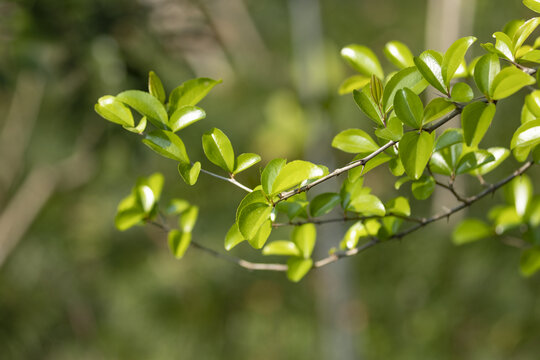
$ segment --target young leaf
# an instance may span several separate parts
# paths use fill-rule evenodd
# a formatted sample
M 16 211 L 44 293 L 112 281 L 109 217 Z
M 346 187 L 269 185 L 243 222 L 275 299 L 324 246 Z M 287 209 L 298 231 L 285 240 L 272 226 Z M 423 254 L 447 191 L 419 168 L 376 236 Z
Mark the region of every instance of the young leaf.
M 516 31 L 514 35 L 512 40 L 514 53 L 518 50 L 533 31 L 537 28 L 540 23 L 540 17 L 536 17 L 531 19 L 530 19 L 520 26 Z
M 423 172 L 428 162 L 432 152 L 434 143 L 434 136 L 426 132 L 422 131 L 420 134 L 413 132 L 406 133 L 401 140 L 399 144 L 399 156 L 406 171 L 407 175 L 413 179 L 419 179 Z
M 379 222 L 373 219 L 364 222 L 360 221 L 357 222 L 349 228 L 344 236 L 343 240 L 341 241 L 340 246 L 343 249 L 352 249 L 356 247 L 360 238 L 370 236 L 376 236 L 381 226 Z
M 455 109 L 455 105 L 451 102 L 448 101 L 444 98 L 438 97 L 428 103 L 424 110 L 424 117 L 423 115 L 422 125 L 424 125 L 442 117 L 446 115 Z
M 447 89 L 445 85 L 445 81 L 443 77 L 442 72 L 441 64 L 443 60 L 443 56 L 439 53 L 433 50 L 427 50 L 422 53 L 419 57 L 415 57 L 414 61 L 418 69 L 424 78 L 434 87 L 438 90 L 445 94 L 447 93 Z
M 154 71 L 150 71 L 149 74 L 148 85 L 149 93 L 158 99 L 161 103 L 165 103 L 166 96 L 164 88 L 162 83 L 160 79 Z
M 514 60 L 513 50 L 513 46 L 512 41 L 508 35 L 502 32 L 496 32 L 492 35 L 496 40 L 495 46 L 495 50 L 504 57 L 512 61 Z
M 396 66 L 401 69 L 409 67 L 414 66 L 414 62 L 412 53 L 406 45 L 398 41 L 391 41 L 386 44 L 384 48 L 384 53 L 389 60 Z
M 520 263 L 520 270 L 523 276 L 529 277 L 535 273 L 540 269 L 540 247 L 533 247 L 535 248 L 528 249 L 523 251 L 521 256 Z
M 445 87 L 448 88 L 451 80 L 462 62 L 467 51 L 470 46 L 476 41 L 476 37 L 469 36 L 457 40 L 450 46 L 446 52 L 442 61 L 441 68 L 442 77 L 444 81 Z
M 355 90 L 353 92 L 353 97 L 355 101 L 359 107 L 368 117 L 374 121 L 379 125 L 383 125 L 383 116 L 381 113 L 378 105 L 373 98 L 371 94 L 370 86 L 365 86 L 361 91 Z
M 332 147 L 336 148 L 345 152 L 357 154 L 358 153 L 372 152 L 378 149 L 379 147 L 375 141 L 364 131 L 359 129 L 349 129 L 341 132 L 335 136 L 332 142 Z
M 386 212 L 389 214 L 399 215 L 406 216 L 410 216 L 411 212 L 409 202 L 405 197 L 400 196 L 389 201 L 386 205 Z
M 500 147 L 494 147 L 486 149 L 495 159 L 495 160 L 485 164 L 474 170 L 471 174 L 478 175 L 484 175 L 490 172 L 500 165 L 505 159 L 509 156 L 510 152 L 508 149 Z
M 191 242 L 191 236 L 192 236 L 190 232 L 183 232 L 175 229 L 169 232 L 168 237 L 168 242 L 170 250 L 177 259 L 181 259 L 184 255 Z
M 134 109 L 142 115 L 147 117 L 150 122 L 159 128 L 168 129 L 168 117 L 164 106 L 158 99 L 146 92 L 135 90 L 129 90 L 121 93 L 116 96 L 116 99 L 127 105 L 128 105 Z
M 238 227 L 238 224 L 235 222 L 231 227 L 227 233 L 225 239 L 224 248 L 228 251 L 235 247 L 237 245 L 245 240 Z
M 205 111 L 199 107 L 186 105 L 177 109 L 171 116 L 169 120 L 169 125 L 173 132 L 178 131 L 206 117 Z
M 468 102 L 472 100 L 474 95 L 473 91 L 469 85 L 463 82 L 457 82 L 453 87 L 451 91 L 451 97 L 452 101 L 457 102 Z
M 322 168 L 316 165 L 306 161 L 297 160 L 289 163 L 284 166 L 276 177 L 271 188 L 271 194 L 277 194 L 294 187 L 306 180 L 315 179 L 324 175 L 324 172 Z
M 281 159 L 277 158 L 279 159 L 274 159 L 269 162 L 266 166 L 261 174 L 261 182 L 262 188 L 265 194 L 271 194 L 274 181 L 277 176 L 286 163 L 286 159 Z
M 462 156 L 459 160 L 456 166 L 456 175 L 458 175 L 470 172 L 478 168 L 495 160 L 495 158 L 492 154 L 485 150 L 475 150 L 467 153 Z
M 201 168 L 201 164 L 200 162 L 196 162 L 192 165 L 191 163 L 185 162 L 180 162 L 178 165 L 178 170 L 185 183 L 189 185 L 193 185 L 196 184 Z
M 529 177 L 525 175 L 515 178 L 505 187 L 505 196 L 508 203 L 513 204 L 516 212 L 519 217 L 523 217 L 526 213 L 533 196 L 533 188 L 532 183 Z
M 227 172 L 232 173 L 234 169 L 235 161 L 234 151 L 231 143 L 227 136 L 220 130 L 216 128 L 212 128 L 202 136 L 202 142 L 204 153 L 211 162 L 220 167 Z
M 310 258 L 314 248 L 316 240 L 316 229 L 315 225 L 311 223 L 307 223 L 294 228 L 291 235 L 291 241 L 295 243 L 300 252 L 302 257 L 306 259 Z
M 289 280 L 294 282 L 298 282 L 309 272 L 313 265 L 313 259 L 305 259 L 298 257 L 290 257 L 287 262 L 288 267 L 287 272 L 287 276 Z
M 115 225 L 119 231 L 123 231 L 142 222 L 146 215 L 139 202 L 137 198 L 136 194 L 132 193 L 121 201 L 118 206 L 116 215 L 115 220 Z
M 486 54 L 479 59 L 474 69 L 474 79 L 479 90 L 485 95 L 489 98 L 493 82 L 496 76 L 500 71 L 500 65 L 498 56 L 494 54 Z
M 247 239 L 248 243 L 255 249 L 260 249 L 263 247 L 267 240 L 272 230 L 272 224 L 271 220 L 266 220 L 260 227 L 256 234 L 251 238 Z
M 352 44 L 345 47 L 341 50 L 341 55 L 352 67 L 363 75 L 370 77 L 372 74 L 376 76 L 381 79 L 384 77 L 384 74 L 378 59 L 374 53 L 368 47 L 360 45 Z
M 394 110 L 399 119 L 409 126 L 415 129 L 421 129 L 424 111 L 422 102 L 418 96 L 408 88 L 405 88 L 398 91 L 397 92 L 394 99 Z
M 196 206 L 190 206 L 187 210 L 183 212 L 179 220 L 179 226 L 182 232 L 187 233 L 191 233 L 195 225 L 198 215 L 199 208 Z
M 139 134 L 142 134 L 146 128 L 147 124 L 147 119 L 144 115 L 139 122 L 140 123 L 136 126 L 135 127 L 123 125 L 123 128 L 131 132 Z
M 451 128 L 444 131 L 437 139 L 435 144 L 434 151 L 438 151 L 447 147 L 451 146 L 455 144 L 462 143 L 464 140 L 463 133 L 461 129 L 455 129 Z
M 522 123 L 540 118 L 540 90 L 536 90 L 526 96 L 525 99 L 525 105 L 526 109 L 530 112 L 531 115 L 530 118 L 525 121 L 524 122 L 522 118 Z
M 206 96 L 213 87 L 222 82 L 221 80 L 215 80 L 208 78 L 198 78 L 196 79 L 192 79 L 185 82 L 172 91 L 169 96 L 169 110 L 172 114 L 179 108 L 187 105 L 194 106 Z
M 387 213 L 384 205 L 379 198 L 373 195 L 369 194 L 364 194 L 352 197 L 348 210 L 350 210 L 361 214 L 365 216 L 383 216 Z
M 149 186 L 145 185 L 140 185 L 142 186 L 137 186 L 136 191 L 137 189 L 137 197 L 140 202 L 143 211 L 147 214 L 152 210 L 156 202 L 156 199 L 152 190 Z
M 238 227 L 240 231 L 244 238 L 248 240 L 253 238 L 257 233 L 261 227 L 264 222 L 269 218 L 272 211 L 272 207 L 267 204 L 261 203 L 252 203 L 243 208 L 239 215 L 238 220 Z
M 291 256 L 300 257 L 301 255 L 300 251 L 294 242 L 283 240 L 279 240 L 271 242 L 264 247 L 262 251 L 262 255 L 270 255 Z
M 540 119 L 527 122 L 521 125 L 515 132 L 512 138 L 511 143 L 511 149 L 520 148 L 531 148 L 535 146 L 540 143 Z
M 397 117 L 393 116 L 387 122 L 386 127 L 381 127 L 375 130 L 375 135 L 380 138 L 387 140 L 395 141 L 399 141 L 403 135 L 403 124 Z
M 124 105 L 121 101 L 117 100 L 114 96 L 107 95 L 98 99 L 98 101 L 94 108 L 97 113 L 104 118 L 109 121 L 119 124 L 123 126 L 132 127 L 134 126 L 134 122 L 132 114 L 129 108 Z
M 540 0 L 523 0 L 523 4 L 532 10 L 538 13 L 540 13 Z
M 452 234 L 452 240 L 455 245 L 461 245 L 479 240 L 490 236 L 494 233 L 490 226 L 484 222 L 480 220 L 476 219 L 466 219 L 459 224 L 454 230 Z
M 496 105 L 492 103 L 487 104 L 482 102 L 475 102 L 466 106 L 463 110 L 461 120 L 464 138 L 467 145 L 473 147 L 477 147 L 480 142 L 489 128 L 496 111 Z
M 147 134 L 142 142 L 157 153 L 163 156 L 180 162 L 189 163 L 189 159 L 184 144 L 180 138 L 172 132 L 164 130 L 155 130 Z
M 419 200 L 424 200 L 430 197 L 434 190 L 436 185 L 434 178 L 431 176 L 422 175 L 419 180 L 415 181 L 411 184 L 411 189 L 414 197 Z
M 355 90 L 361 89 L 370 83 L 370 78 L 366 77 L 362 75 L 354 75 L 347 78 L 339 85 L 338 91 L 339 95 L 344 95 L 352 92 Z
M 389 80 L 385 86 L 383 93 L 383 98 L 382 100 L 384 111 L 387 112 L 392 108 L 395 95 L 397 91 L 404 88 L 408 88 L 418 95 L 426 88 L 428 84 L 416 67 L 410 67 L 399 71 Z
M 261 161 L 261 157 L 257 154 L 251 153 L 241 153 L 236 159 L 235 165 L 234 169 L 233 174 L 236 174 L 241 172 Z
M 240 214 L 244 208 L 251 204 L 256 203 L 261 203 L 267 205 L 268 205 L 268 202 L 262 190 L 254 190 L 246 195 L 242 200 L 238 206 L 237 209 L 235 218 L 238 223 Z
M 190 205 L 188 201 L 181 199 L 179 199 L 175 198 L 177 199 L 172 199 L 169 204 L 165 210 L 166 214 L 173 215 L 178 215 L 188 209 Z
M 310 204 L 310 213 L 312 217 L 318 217 L 324 215 L 328 213 L 336 206 L 340 203 L 340 198 L 339 194 L 335 193 L 322 193 L 313 198 Z
M 534 84 L 536 80 L 522 71 L 513 66 L 509 66 L 500 71 L 496 76 L 493 81 L 490 93 L 492 98 L 495 100 L 499 100 L 511 96 L 525 86 Z

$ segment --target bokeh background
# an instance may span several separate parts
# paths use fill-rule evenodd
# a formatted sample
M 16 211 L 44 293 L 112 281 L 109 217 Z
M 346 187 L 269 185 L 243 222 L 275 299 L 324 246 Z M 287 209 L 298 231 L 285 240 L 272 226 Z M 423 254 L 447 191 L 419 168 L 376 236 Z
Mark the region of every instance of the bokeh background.
M 464 247 L 452 246 L 449 235 L 458 215 L 448 223 L 432 225 L 400 242 L 391 242 L 309 274 L 300 284 L 290 284 L 282 273 L 251 273 L 191 248 L 180 262 L 169 253 L 163 233 L 143 227 L 119 233 L 112 222 L 118 201 L 127 195 L 136 178 L 159 170 L 167 176 L 164 198 L 181 197 L 200 205 L 201 213 L 194 235 L 199 242 L 220 251 L 242 191 L 203 175 L 192 189 L 182 183 L 174 163 L 156 155 L 139 142 L 141 138 L 99 118 L 92 109 L 97 97 L 127 89 L 145 89 L 149 69 L 157 71 L 169 91 L 191 77 L 206 76 L 225 80 L 202 103 L 209 117 L 182 132 L 192 159 L 203 159 L 203 167 L 213 168 L 203 156 L 199 136 L 213 125 L 227 132 L 238 152 L 261 153 L 264 163 L 274 157 L 301 158 L 335 167 L 351 158 L 330 148 L 332 136 L 347 127 L 371 128 L 350 97 L 337 95 L 338 84 L 352 72 L 340 58 L 339 49 L 352 42 L 371 46 L 390 70 L 380 51 L 388 40 L 401 40 L 417 55 L 426 47 L 443 51 L 455 38 L 472 34 L 479 38 L 470 55 L 481 54 L 480 42 L 485 42 L 509 20 L 534 16 L 519 0 L 287 0 L 0 0 L 0 359 L 505 359 L 536 360 L 540 355 L 540 277 L 522 278 L 518 270 L 520 252 L 493 238 Z M 501 104 L 485 145 L 509 144 L 508 133 L 518 126 L 521 96 Z M 365 180 L 384 201 L 396 195 L 389 170 L 372 171 Z M 340 242 L 346 228 L 336 224 L 319 231 L 318 257 Z M 415 205 L 415 215 L 427 215 L 453 203 L 444 192 L 436 192 L 432 199 Z M 499 194 L 469 209 L 468 215 L 484 217 L 487 207 L 503 198 Z M 232 252 L 255 261 L 262 258 L 244 243 Z M 250 170 L 240 180 L 255 186 L 258 170 Z M 506 174 L 516 164 L 511 158 L 490 180 Z M 472 180 L 458 183 L 464 192 L 479 190 Z M 336 182 L 323 190 L 336 189 Z

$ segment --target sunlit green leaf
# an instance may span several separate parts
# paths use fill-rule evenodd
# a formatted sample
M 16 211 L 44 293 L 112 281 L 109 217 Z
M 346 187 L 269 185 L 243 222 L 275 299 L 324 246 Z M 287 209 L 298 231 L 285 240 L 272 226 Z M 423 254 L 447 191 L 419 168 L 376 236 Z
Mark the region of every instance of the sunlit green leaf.
M 445 87 L 448 88 L 451 80 L 462 62 L 467 51 L 470 46 L 476 41 L 476 37 L 469 36 L 457 40 L 449 47 L 444 56 L 441 63 L 441 71 L 442 77 L 444 81 Z
M 487 104 L 483 102 L 475 102 L 466 106 L 462 111 L 461 120 L 464 138 L 467 145 L 473 147 L 477 147 L 480 142 L 489 128 L 495 114 L 496 109 L 496 105 L 492 103 Z
M 540 119 L 527 122 L 521 125 L 515 132 L 512 138 L 511 143 L 511 149 L 518 148 L 530 148 L 540 143 Z
M 419 200 L 424 200 L 430 197 L 433 192 L 435 188 L 435 181 L 433 177 L 429 176 L 423 175 L 417 181 L 413 181 L 411 185 L 411 189 L 414 197 Z
M 389 111 L 393 105 L 395 95 L 398 90 L 405 88 L 409 88 L 416 94 L 420 94 L 426 88 L 428 84 L 416 67 L 410 67 L 399 71 L 389 80 L 385 86 L 383 94 L 383 101 L 382 101 L 385 112 Z
M 269 162 L 266 166 L 261 174 L 261 183 L 264 193 L 268 194 L 272 194 L 272 186 L 277 176 L 286 163 L 286 159 L 281 159 L 277 158 L 279 159 L 274 159 Z
M 531 276 L 537 272 L 540 268 L 540 247 L 537 247 L 529 249 L 523 251 L 521 256 L 520 263 L 520 270 L 523 276 Z
M 475 150 L 467 153 L 460 158 L 457 164 L 455 173 L 458 175 L 473 171 L 478 168 L 495 160 L 495 158 L 492 154 L 485 150 Z
M 499 58 L 494 54 L 486 54 L 479 59 L 475 67 L 474 72 L 474 79 L 478 88 L 484 95 L 488 96 L 492 95 L 491 92 L 493 82 L 495 78 L 500 71 L 500 65 Z
M 287 276 L 289 280 L 294 282 L 298 282 L 309 272 L 313 265 L 312 259 L 305 259 L 298 257 L 290 257 L 287 262 L 288 267 L 287 272 Z
M 523 4 L 532 10 L 538 13 L 540 13 L 540 0 L 523 0 Z
M 185 82 L 172 91 L 169 96 L 169 109 L 170 113 L 174 113 L 179 108 L 187 105 L 194 106 L 205 97 L 214 86 L 222 82 L 221 80 L 215 80 L 208 78 L 198 78 L 196 79 L 192 79 Z
M 415 129 L 421 128 L 422 124 L 423 117 L 424 111 L 422 102 L 418 96 L 408 88 L 405 88 L 398 91 L 397 92 L 394 99 L 394 110 L 399 119 L 404 123 L 409 126 Z
M 477 219 L 466 219 L 459 224 L 454 230 L 452 234 L 452 240 L 455 245 L 460 245 L 472 242 L 491 236 L 494 232 L 489 225 L 482 221 Z
M 531 120 L 535 120 L 539 118 L 540 118 L 540 90 L 536 90 L 526 96 L 525 99 L 525 105 L 527 109 L 531 114 L 529 121 Z M 527 122 L 522 120 L 522 123 Z
M 432 134 L 423 131 L 419 134 L 416 132 L 409 132 L 404 135 L 399 144 L 399 155 L 406 172 L 408 176 L 414 179 L 419 179 L 423 172 L 428 162 L 432 152 L 434 143 L 434 133 Z
M 160 79 L 154 71 L 150 71 L 149 74 L 148 85 L 149 93 L 158 99 L 161 103 L 165 103 L 166 96 L 164 88 L 162 83 Z
M 197 220 L 199 208 L 196 206 L 191 206 L 186 210 L 184 211 L 180 217 L 179 222 L 179 226 L 182 232 L 187 233 L 193 232 L 192 231 L 192 230 Z
M 257 202 L 248 205 L 242 209 L 239 215 L 238 220 L 238 226 L 240 231 L 244 238 L 248 240 L 253 238 L 257 233 L 262 225 L 269 217 L 272 211 L 272 207 L 267 204 Z
M 240 214 L 244 208 L 251 204 L 256 203 L 260 203 L 268 205 L 268 202 L 262 190 L 255 190 L 250 193 L 249 193 L 244 197 L 240 203 L 237 208 L 236 215 L 235 219 L 238 223 Z
M 99 98 L 94 108 L 97 113 L 105 119 L 123 126 L 132 127 L 134 126 L 134 122 L 132 114 L 129 108 L 124 105 L 121 101 L 117 100 L 114 96 L 108 95 Z
M 375 135 L 380 138 L 387 140 L 395 141 L 399 141 L 403 135 L 403 124 L 397 117 L 393 116 L 387 122 L 386 127 L 381 127 L 375 130 Z
M 262 251 L 262 255 L 272 255 L 289 256 L 293 256 L 300 257 L 301 255 L 300 251 L 294 242 L 283 240 L 277 240 L 279 241 L 274 241 L 267 244 Z
M 173 132 L 180 130 L 206 117 L 206 114 L 204 110 L 200 108 L 195 106 L 191 106 L 187 105 L 179 108 L 172 114 L 169 120 L 169 125 Z
M 414 60 L 416 66 L 422 75 L 431 85 L 444 94 L 446 94 L 447 90 L 445 85 L 445 81 L 442 74 L 442 70 L 441 66 L 443 59 L 443 55 L 433 50 L 427 50 L 422 53 L 419 57 L 415 57 Z
M 379 216 L 383 216 L 387 213 L 384 205 L 380 199 L 374 195 L 368 194 L 363 194 L 358 196 L 352 197 L 348 209 L 361 214 L 365 216 L 372 216 L 370 215 Z
M 437 139 L 435 145 L 434 151 L 438 151 L 444 148 L 451 146 L 455 144 L 462 143 L 464 140 L 463 133 L 461 129 L 455 129 L 451 128 L 444 131 Z
M 513 66 L 509 66 L 500 71 L 495 77 L 493 81 L 490 93 L 493 99 L 498 100 L 511 96 L 522 88 L 526 86 L 534 84 L 536 80 L 522 71 Z
M 224 248 L 228 251 L 235 247 L 237 245 L 245 240 L 238 227 L 238 224 L 235 222 L 231 227 L 227 233 L 225 239 Z
M 183 232 L 179 230 L 171 230 L 168 235 L 168 242 L 170 250 L 177 259 L 181 259 L 184 255 L 191 242 L 192 233 L 188 232 Z
M 474 170 L 472 173 L 476 175 L 483 175 L 489 173 L 497 167 L 509 156 L 510 152 L 508 149 L 500 147 L 493 147 L 486 150 L 494 156 L 495 160 L 485 164 Z
M 370 78 L 362 75 L 353 75 L 353 76 L 346 78 L 340 85 L 337 92 L 341 95 L 347 94 L 353 92 L 353 90 L 357 90 L 361 89 L 365 86 L 370 83 Z
M 374 219 L 366 221 L 359 221 L 354 224 L 349 228 L 344 236 L 343 240 L 341 241 L 340 246 L 343 249 L 352 249 L 356 247 L 360 238 L 377 235 L 378 232 L 381 226 L 379 222 Z
M 512 41 L 508 35 L 502 32 L 495 32 L 492 36 L 496 39 L 495 48 L 498 52 L 508 59 L 513 61 L 514 60 L 513 51 L 513 46 Z
M 354 44 L 352 44 L 345 47 L 341 50 L 341 55 L 355 70 L 359 72 L 363 75 L 370 77 L 372 74 L 376 76 L 381 79 L 384 77 L 384 74 L 378 59 L 371 49 L 365 46 Z
M 514 53 L 520 48 L 533 31 L 537 28 L 540 23 L 540 17 L 536 17 L 530 19 L 527 21 L 517 29 L 512 39 Z
M 183 179 L 188 185 L 192 185 L 196 184 L 201 168 L 201 164 L 200 162 L 196 162 L 193 164 L 185 162 L 180 162 L 178 165 L 178 170 L 180 174 Z
M 350 170 L 349 171 L 349 179 L 354 181 L 359 177 L 363 176 L 373 169 L 391 160 L 393 158 L 384 152 L 380 153 L 370 160 L 363 166 L 358 166 Z M 361 153 L 353 158 L 353 161 L 360 160 L 370 154 L 368 153 Z
M 261 249 L 264 245 L 269 237 L 270 234 L 272 230 L 272 224 L 271 220 L 267 220 L 263 222 L 263 223 L 259 228 L 255 235 L 252 237 L 247 239 L 248 243 L 255 249 Z
M 146 128 L 147 124 L 147 119 L 144 115 L 139 122 L 138 126 L 131 127 L 133 126 L 129 126 L 123 125 L 123 128 L 131 132 L 139 134 L 142 134 Z
M 155 130 L 147 134 L 142 142 L 157 153 L 163 156 L 180 162 L 189 163 L 189 159 L 183 142 L 177 135 L 172 132 L 164 130 Z
M 129 90 L 121 93 L 116 96 L 116 99 L 133 108 L 142 115 L 147 117 L 150 122 L 159 128 L 168 129 L 168 117 L 164 105 L 157 99 L 149 93 L 137 90 Z M 130 126 L 134 126 L 132 122 Z
M 387 213 L 392 214 L 406 216 L 410 216 L 411 212 L 409 202 L 407 198 L 400 196 L 389 201 L 386 205 L 386 209 Z
M 374 121 L 379 125 L 383 125 L 383 117 L 379 108 L 379 107 L 371 95 L 370 86 L 366 85 L 362 90 L 353 90 L 353 97 L 355 101 L 359 107 L 368 117 Z
M 523 217 L 527 211 L 529 205 L 532 199 L 533 195 L 533 188 L 532 183 L 530 179 L 526 174 L 521 176 L 513 179 L 509 184 L 504 187 L 505 195 L 507 202 L 513 205 L 515 209 L 518 216 Z
M 315 179 L 323 176 L 324 172 L 322 168 L 310 162 L 299 160 L 295 160 L 283 166 L 276 177 L 271 188 L 271 194 L 276 194 L 294 187 L 306 180 Z
M 236 159 L 235 165 L 234 169 L 233 174 L 236 174 L 241 172 L 249 168 L 257 163 L 261 161 L 261 157 L 257 154 L 251 153 L 241 153 Z
M 424 114 L 422 124 L 424 125 L 428 123 L 438 119 L 448 114 L 455 109 L 455 105 L 441 97 L 437 97 L 428 103 L 424 110 Z
M 310 213 L 312 217 L 318 217 L 324 215 L 328 213 L 336 206 L 340 203 L 340 198 L 339 194 L 335 193 L 322 193 L 313 198 L 310 203 Z
M 332 142 L 332 146 L 336 148 L 345 152 L 357 154 L 357 153 L 372 152 L 379 148 L 378 144 L 364 131 L 359 129 L 349 129 L 341 132 L 335 136 Z
M 165 210 L 167 215 L 168 214 L 173 215 L 178 215 L 188 209 L 190 205 L 189 202 L 183 199 L 172 199 L 169 204 Z
M 316 240 L 316 229 L 315 225 L 311 223 L 307 223 L 294 228 L 291 235 L 291 241 L 295 243 L 300 252 L 302 257 L 306 259 L 310 258 L 314 248 Z
M 213 163 L 229 173 L 233 173 L 235 162 L 235 157 L 233 148 L 231 143 L 227 136 L 220 130 L 216 128 L 212 128 L 202 136 L 202 143 L 204 152 L 208 159 Z
M 451 97 L 452 101 L 457 102 L 468 102 L 472 100 L 474 95 L 473 91 L 469 85 L 463 82 L 457 82 L 453 87 L 451 91 Z
M 384 48 L 384 53 L 389 60 L 396 66 L 403 69 L 409 67 L 414 66 L 414 62 L 412 53 L 406 45 L 398 41 L 391 41 L 386 44 Z
M 116 215 L 115 220 L 115 225 L 119 231 L 123 231 L 142 222 L 142 220 L 147 216 L 137 198 L 136 194 L 132 193 L 121 201 L 118 206 Z

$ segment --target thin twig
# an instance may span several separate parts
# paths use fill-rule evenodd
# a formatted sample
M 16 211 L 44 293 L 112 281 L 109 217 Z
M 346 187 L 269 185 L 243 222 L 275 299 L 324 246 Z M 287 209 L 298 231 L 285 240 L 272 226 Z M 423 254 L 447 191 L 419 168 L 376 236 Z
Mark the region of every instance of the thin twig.
M 372 216 L 341 217 L 325 219 L 311 219 L 300 221 L 292 221 L 285 223 L 273 223 L 272 227 L 276 228 L 280 227 L 293 226 L 299 226 L 310 223 L 316 225 L 320 225 L 330 223 L 342 222 L 355 221 L 364 221 L 372 219 L 380 219 L 391 216 L 402 219 L 407 221 L 421 223 L 423 219 L 416 218 L 390 212 L 383 216 L 372 215 Z
M 399 142 L 400 141 L 390 141 L 385 144 L 364 158 L 354 161 L 341 168 L 337 169 L 325 176 L 318 179 L 313 182 L 299 188 L 283 192 L 278 195 L 280 199 L 275 202 L 276 204 L 300 193 L 305 192 L 318 185 L 349 170 L 359 166 L 365 166 L 367 162 L 386 150 Z M 461 109 L 459 106 L 432 126 L 424 129 L 426 131 L 430 133 L 449 121 L 461 113 Z
M 228 178 L 214 173 L 207 170 L 201 168 L 201 170 L 200 171 L 204 173 L 219 179 L 229 182 L 242 189 L 248 192 L 254 191 L 250 188 L 242 184 L 235 179 L 233 178 Z
M 453 184 L 448 185 L 441 182 L 437 180 L 435 180 L 435 184 L 448 190 L 453 194 L 456 199 L 457 200 L 463 203 L 467 203 L 468 200 L 460 195 L 461 194 L 458 194 L 453 185 Z

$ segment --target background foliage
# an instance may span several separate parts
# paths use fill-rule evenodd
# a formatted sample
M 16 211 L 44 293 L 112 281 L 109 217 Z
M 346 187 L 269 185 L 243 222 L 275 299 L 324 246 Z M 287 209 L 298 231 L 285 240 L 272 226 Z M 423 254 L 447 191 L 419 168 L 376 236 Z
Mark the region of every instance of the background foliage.
M 133 230 L 121 233 L 114 229 L 113 218 L 117 202 L 126 195 L 135 178 L 160 170 L 166 173 L 166 197 L 180 196 L 194 202 L 205 212 L 193 233 L 201 243 L 219 249 L 242 191 L 217 185 L 214 179 L 202 176 L 195 191 L 187 191 L 174 165 L 141 147 L 137 137 L 128 137 L 98 118 L 91 108 L 99 96 L 129 88 L 145 88 L 148 69 L 155 69 L 169 89 L 194 75 L 221 78 L 225 81 L 204 101 L 206 129 L 215 126 L 226 130 L 238 152 L 255 151 L 267 159 L 274 157 L 303 158 L 328 165 L 344 163 L 349 158 L 335 150 L 332 159 L 322 159 L 319 148 L 329 151 L 332 136 L 343 128 L 371 126 L 370 120 L 362 116 L 350 97 L 339 97 L 335 90 L 349 71 L 338 55 L 341 46 L 359 42 L 379 51 L 392 38 L 406 42 L 417 55 L 424 47 L 425 1 L 320 1 L 320 28 L 325 45 L 306 62 L 327 72 L 319 78 L 304 77 L 294 27 L 314 12 L 312 2 L 258 1 L 231 2 L 224 6 L 222 1 L 1 1 L 0 9 L 5 16 L 0 24 L 0 109 L 3 120 L 37 107 L 36 123 L 25 128 L 30 137 L 13 181 L 2 180 L 0 203 L 5 210 L 33 170 L 58 163 L 77 150 L 77 143 L 88 141 L 92 150 L 77 162 L 73 172 L 53 172 L 61 175 L 52 195 L 0 269 L 0 347 L 5 358 L 155 358 L 308 359 L 319 358 L 414 359 L 421 358 L 535 359 L 540 349 L 538 277 L 523 279 L 516 270 L 520 253 L 496 241 L 481 241 L 465 248 L 452 246 L 448 235 L 453 224 L 434 224 L 404 241 L 381 245 L 358 257 L 314 272 L 298 285 L 291 284 L 280 274 L 251 273 L 190 250 L 180 263 L 170 255 L 162 232 Z M 473 33 L 483 44 L 510 19 L 532 16 L 520 1 L 477 1 Z M 508 132 L 519 124 L 519 100 L 502 103 L 496 116 L 501 120 L 489 131 L 492 144 L 507 143 Z M 188 128 L 183 136 L 193 158 L 203 158 L 198 129 Z M 367 182 L 375 191 L 392 188 L 393 178 L 375 170 Z M 2 141 L 3 170 L 9 167 L 17 146 Z M 502 193 L 473 207 L 468 214 L 483 217 L 485 207 L 502 199 Z M 346 229 L 338 227 L 318 241 L 338 242 Z M 438 209 L 436 199 L 419 212 Z M 248 247 L 237 249 L 242 256 L 254 256 Z M 295 19 L 294 3 L 305 11 Z M 15 108 L 13 97 L 19 93 L 23 101 Z M 247 175 L 242 180 L 253 185 L 257 180 Z M 46 189 L 44 181 L 34 198 Z

